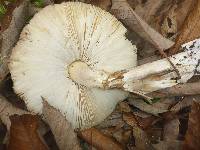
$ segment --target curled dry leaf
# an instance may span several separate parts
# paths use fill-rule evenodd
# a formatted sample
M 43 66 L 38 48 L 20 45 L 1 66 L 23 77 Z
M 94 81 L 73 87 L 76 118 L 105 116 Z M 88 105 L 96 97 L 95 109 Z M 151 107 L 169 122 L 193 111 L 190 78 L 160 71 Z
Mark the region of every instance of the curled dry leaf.
M 122 144 L 124 149 L 126 148 L 126 146 L 131 138 L 132 134 L 132 131 L 130 130 L 119 129 L 119 130 L 113 133 L 113 137 L 121 144 Z
M 95 128 L 91 128 L 80 132 L 79 134 L 80 138 L 84 139 L 85 141 L 93 146 L 98 149 L 105 150 L 122 150 L 122 147 L 118 142 L 111 138 L 106 136 L 96 129 Z
M 192 105 L 193 101 L 199 101 L 200 100 L 200 96 L 198 95 L 194 95 L 192 96 L 187 96 L 185 97 L 170 109 L 170 111 L 175 112 L 175 113 L 178 112 L 184 108 Z
M 142 150 L 148 150 L 146 149 L 151 150 L 153 150 L 153 148 L 148 138 L 146 133 L 144 132 L 146 131 L 144 131 L 138 127 L 137 126 L 133 126 L 133 134 L 135 141 L 135 145 L 137 149 Z
M 11 129 L 10 128 L 11 123 L 9 117 L 16 114 L 21 115 L 25 114 L 29 114 L 30 113 L 26 111 L 18 108 L 14 106 L 5 99 L 7 98 L 4 98 L 4 97 L 0 95 L 0 118 L 5 125 L 7 126 L 7 130 Z
M 69 150 L 67 149 L 73 150 L 77 150 L 81 149 L 76 135 L 71 125 L 61 113 L 57 110 L 51 106 L 45 101 L 43 101 L 43 113 L 45 121 L 47 122 L 50 127 L 51 130 L 54 136 L 60 150 Z
M 200 114 L 200 103 L 195 101 L 194 100 L 191 108 L 191 111 L 189 115 L 188 129 L 186 134 L 183 148 L 185 150 L 199 150 L 200 148 L 200 116 L 199 118 Z
M 178 36 L 176 40 L 175 45 L 171 48 L 170 53 L 171 55 L 176 54 L 179 50 L 182 44 L 188 42 L 197 38 L 200 36 L 200 29 L 199 31 L 200 25 L 199 21 L 200 13 L 200 0 L 194 0 L 194 5 L 191 6 L 192 8 L 184 23 L 179 35 Z
M 152 92 L 154 93 L 149 94 L 149 96 L 154 97 L 154 96 L 159 97 L 171 97 L 176 96 L 191 95 L 196 95 L 200 94 L 200 82 L 198 81 L 199 82 L 188 83 L 175 85 L 175 86 L 164 89 L 158 91 Z
M 143 150 L 147 149 L 151 149 L 152 147 L 152 145 L 151 145 L 149 140 L 148 139 L 147 135 L 142 129 L 138 127 L 138 123 L 134 115 L 130 113 L 124 113 L 123 115 L 123 119 L 126 123 L 132 127 L 133 135 L 135 140 L 135 144 L 136 148 Z
M 158 47 L 163 50 L 170 48 L 170 47 L 175 43 L 165 38 L 151 27 L 139 16 L 135 13 L 126 0 L 122 0 L 120 1 L 116 0 L 112 0 L 112 6 L 111 10 L 114 15 L 124 23 L 131 29 L 140 35 L 140 36 L 148 41 L 157 47 Z
M 30 115 L 28 114 L 24 114 L 26 115 L 18 116 L 20 115 L 15 115 L 10 117 L 11 121 L 10 136 L 10 138 L 8 146 L 8 150 L 48 150 L 48 148 L 39 135 L 37 131 L 38 125 L 38 120 L 37 116 Z
M 182 150 L 183 146 L 182 148 L 182 141 L 175 140 L 173 141 L 168 142 L 170 141 L 165 142 L 167 141 L 159 141 L 159 143 L 158 144 L 154 144 L 153 146 L 155 150 Z
M 137 126 L 137 121 L 134 115 L 135 114 L 129 113 L 124 113 L 123 116 L 123 120 L 129 125 L 133 127 L 133 126 Z
M 17 0 L 13 2 L 11 2 L 7 12 L 4 16 L 1 22 L 0 41 L 0 48 L 1 52 L 0 59 L 0 81 L 2 81 L 9 72 L 7 64 L 8 62 L 11 51 L 11 50 L 18 39 L 20 33 L 22 28 L 26 22 L 28 17 L 28 5 L 29 1 L 27 0 Z
M 115 127 L 119 125 L 119 124 L 123 124 L 124 122 L 122 119 L 122 114 L 119 112 L 116 111 L 114 112 L 110 115 L 102 122 L 98 125 L 97 126 L 98 128 L 102 128 Z
M 123 102 L 125 101 L 119 103 L 119 108 L 120 112 L 131 112 L 131 109 L 127 102 Z
M 129 98 L 128 100 L 129 104 L 134 106 L 145 112 L 152 114 L 156 116 L 160 113 L 162 113 L 167 112 L 169 107 L 171 103 L 171 99 L 163 99 L 158 102 L 155 103 L 151 105 L 148 104 L 141 99 L 135 99 Z
M 109 10 L 111 6 L 111 0 L 86 0 L 86 3 L 90 3 L 91 4 L 99 7 L 107 11 L 109 11 Z
M 164 126 L 163 136 L 163 140 L 167 142 L 168 141 L 172 141 L 177 140 L 179 133 L 179 127 L 180 123 L 178 119 L 179 118 L 176 118 L 172 120 L 166 120 Z
M 138 117 L 140 116 L 135 116 L 138 123 L 138 126 L 142 128 L 142 129 L 146 129 L 151 126 L 158 121 L 159 121 L 159 118 L 155 117 L 156 116 L 151 116 L 144 118 Z

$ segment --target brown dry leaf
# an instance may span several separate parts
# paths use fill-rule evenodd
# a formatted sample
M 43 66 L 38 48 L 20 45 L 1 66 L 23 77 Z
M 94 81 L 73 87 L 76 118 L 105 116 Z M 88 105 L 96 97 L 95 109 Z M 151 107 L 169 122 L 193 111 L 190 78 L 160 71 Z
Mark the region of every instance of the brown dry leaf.
M 16 114 L 21 115 L 25 114 L 29 114 L 30 113 L 26 111 L 18 108 L 14 106 L 5 99 L 7 98 L 4 98 L 4 97 L 0 95 L 0 118 L 5 125 L 7 126 L 7 130 L 11 129 L 10 128 L 11 123 L 9 117 Z
M 111 138 L 106 136 L 96 129 L 95 128 L 91 128 L 80 132 L 79 133 L 80 138 L 84 139 L 86 142 L 98 149 L 105 150 L 121 150 L 123 149 L 121 145 L 118 142 Z
M 199 118 L 200 114 L 200 103 L 195 101 L 194 101 L 192 105 L 190 114 L 189 115 L 188 128 L 185 138 L 183 149 L 186 150 L 199 150 L 200 148 L 200 116 Z
M 172 141 L 177 140 L 179 133 L 179 127 L 180 123 L 178 118 L 176 118 L 172 120 L 166 120 L 164 125 L 163 134 L 163 140 L 167 142 L 168 141 Z
M 187 96 L 185 97 L 170 109 L 170 111 L 177 113 L 178 112 L 184 108 L 192 105 L 193 101 L 199 101 L 200 100 L 200 96 L 199 95 L 196 95 L 192 96 Z
M 97 124 L 97 128 L 101 128 L 102 130 L 102 128 L 115 127 L 119 125 L 117 124 L 123 124 L 124 122 L 122 119 L 122 114 L 119 112 L 115 111 L 110 115 L 102 122 L 98 125 Z
M 191 10 L 193 5 L 194 5 L 196 0 L 179 0 L 176 5 L 177 5 L 176 9 L 175 10 L 176 17 L 177 27 L 178 32 L 182 26 L 183 25 L 185 20 L 188 15 L 188 14 Z
M 166 2 L 166 1 L 170 1 L 168 0 L 147 0 L 149 1 L 145 1 L 141 2 L 141 4 L 136 6 L 134 11 L 149 24 L 150 23 L 151 23 L 157 12 Z M 131 0 L 128 0 L 129 4 Z
M 199 37 L 200 35 L 200 29 L 199 31 L 200 25 L 199 21 L 200 15 L 200 0 L 194 0 L 194 5 L 191 6 L 192 8 L 184 23 L 179 35 L 178 36 L 176 40 L 176 42 L 174 46 L 169 51 L 171 55 L 176 54 L 179 50 L 180 49 L 182 44 L 186 43 L 195 39 Z
M 176 96 L 191 95 L 196 95 L 200 94 L 200 83 L 199 81 L 197 82 L 189 83 L 174 85 L 176 86 L 171 87 L 158 91 L 153 92 L 149 94 L 149 96 L 154 97 L 171 97 Z
M 79 150 L 81 149 L 79 144 L 78 139 L 75 133 L 70 124 L 62 114 L 57 110 L 51 106 L 45 101 L 43 101 L 43 113 L 45 121 L 47 122 L 50 127 L 51 130 L 54 136 L 60 150 L 69 150 L 67 149 L 74 150 Z
M 112 0 L 112 5 L 111 12 L 119 19 L 131 29 L 137 33 L 143 38 L 150 42 L 151 43 L 155 46 L 163 50 L 170 48 L 170 47 L 175 43 L 165 38 L 159 33 L 152 28 L 141 18 L 136 14 L 127 2 L 126 0 L 119 0 L 121 1 L 116 0 Z
M 8 150 L 46 150 L 48 149 L 47 145 L 43 142 L 41 138 L 38 134 L 37 130 L 38 126 L 38 120 L 37 116 L 26 114 L 27 115 L 18 116 L 20 115 L 15 115 L 10 117 L 11 121 L 10 136 L 10 138 L 8 146 Z
M 93 5 L 97 6 L 107 11 L 109 11 L 111 6 L 111 0 L 87 0 L 84 2 L 89 3 Z
M 149 105 L 151 104 L 148 104 L 141 99 L 137 99 L 133 98 L 130 97 L 128 100 L 129 104 L 134 106 L 135 107 L 136 107 L 141 110 L 148 113 L 152 114 L 156 116 L 160 113 L 162 113 L 167 112 L 169 107 L 173 101 L 174 98 L 171 98 L 161 99 L 157 102 L 153 104 Z
M 125 149 L 127 144 L 128 144 L 129 140 L 130 139 L 132 135 L 132 131 L 131 130 L 127 130 L 121 129 L 113 133 L 113 137 L 121 144 L 122 144 L 124 149 Z
M 158 118 L 154 116 L 146 117 L 147 118 L 142 118 L 138 116 L 135 116 L 136 119 L 139 127 L 143 128 L 141 129 L 146 129 L 151 126 L 158 121 L 159 121 L 159 118 Z
M 134 126 L 138 126 L 137 123 L 137 121 L 134 115 L 135 114 L 129 113 L 124 113 L 123 116 L 123 120 L 129 125 L 133 127 Z
M 168 142 L 170 141 L 165 142 L 167 141 L 161 141 L 157 144 L 155 144 L 152 146 L 156 149 L 154 150 L 182 150 L 183 146 L 182 148 L 182 141 L 175 140 L 173 141 Z
M 143 130 L 136 126 L 133 126 L 133 134 L 135 141 L 135 145 L 137 149 L 142 150 L 148 150 L 146 149 L 150 150 L 153 150 L 153 147 L 150 142 L 147 135 Z
M 20 32 L 27 20 L 28 16 L 28 5 L 29 1 L 27 0 L 17 0 L 13 2 L 8 6 L 8 10 L 7 12 L 4 16 L 1 22 L 0 39 L 0 49 L 1 53 L 0 58 L 0 81 L 2 81 L 9 72 L 7 64 L 9 60 L 9 55 L 10 57 L 11 50 L 18 39 Z
M 147 135 L 142 129 L 138 127 L 138 123 L 135 117 L 132 113 L 124 113 L 123 115 L 123 119 L 126 123 L 132 127 L 133 135 L 135 140 L 135 144 L 136 148 L 142 150 L 151 149 L 152 147 L 152 145 L 151 145 L 149 140 L 148 139 Z
M 131 109 L 127 102 L 121 101 L 123 102 L 120 102 L 118 106 L 119 106 L 120 113 L 121 112 L 131 112 Z

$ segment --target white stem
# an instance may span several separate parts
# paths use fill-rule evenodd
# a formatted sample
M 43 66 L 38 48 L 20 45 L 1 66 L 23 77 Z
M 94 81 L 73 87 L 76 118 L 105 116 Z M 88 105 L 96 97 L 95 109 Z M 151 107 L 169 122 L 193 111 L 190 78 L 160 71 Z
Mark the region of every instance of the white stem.
M 69 75 L 74 82 L 84 85 L 88 87 L 98 87 L 104 89 L 120 88 L 126 91 L 143 94 L 151 92 L 176 85 L 176 84 L 185 82 L 200 71 L 200 51 L 198 47 L 200 46 L 200 40 L 195 40 L 184 45 L 184 48 L 188 49 L 187 51 L 174 55 L 169 58 L 179 72 L 181 79 L 177 79 L 178 76 L 174 69 L 174 68 L 166 58 L 132 68 L 132 69 L 124 71 L 120 71 L 109 74 L 103 71 L 95 70 L 91 68 L 85 63 L 81 61 L 75 61 L 68 67 L 68 71 Z
M 75 82 L 82 85 L 89 87 L 97 87 L 102 88 L 104 87 L 104 83 L 103 82 L 108 78 L 108 74 L 103 71 L 99 71 L 95 70 L 88 66 L 85 62 L 79 61 L 75 61 L 69 65 L 68 70 L 69 77 Z
M 188 51 L 177 54 L 170 57 L 171 62 L 175 65 L 176 69 L 180 72 L 181 79 L 177 80 L 176 78 L 178 77 L 173 67 L 167 59 L 163 59 L 142 65 L 131 69 L 124 72 L 120 71 L 109 76 L 108 80 L 107 81 L 107 87 L 114 88 L 122 88 L 127 91 L 133 92 L 135 91 L 139 91 L 145 93 L 147 93 L 162 89 L 164 88 L 173 86 L 181 82 L 181 83 L 185 83 L 189 79 L 197 72 L 199 71 L 200 51 L 197 49 L 189 51 Z

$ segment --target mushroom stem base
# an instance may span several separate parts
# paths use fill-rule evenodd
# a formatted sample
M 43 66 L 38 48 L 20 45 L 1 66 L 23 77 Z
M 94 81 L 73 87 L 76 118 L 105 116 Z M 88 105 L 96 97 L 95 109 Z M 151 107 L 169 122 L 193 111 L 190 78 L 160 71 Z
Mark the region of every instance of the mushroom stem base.
M 76 83 L 83 85 L 87 87 L 95 87 L 104 88 L 103 86 L 103 82 L 108 78 L 108 74 L 107 73 L 103 71 L 99 71 L 92 68 L 84 62 L 79 60 L 73 62 L 68 66 L 68 70 L 69 78 L 71 79 Z

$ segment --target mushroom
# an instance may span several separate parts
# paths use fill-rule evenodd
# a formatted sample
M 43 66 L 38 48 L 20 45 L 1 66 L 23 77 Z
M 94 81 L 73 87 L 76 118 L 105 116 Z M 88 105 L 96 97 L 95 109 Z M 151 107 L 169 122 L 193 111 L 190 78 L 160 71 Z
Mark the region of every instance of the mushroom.
M 136 47 L 125 37 L 126 29 L 116 18 L 109 13 L 101 9 L 91 5 L 77 2 L 69 2 L 60 4 L 50 5 L 43 9 L 33 17 L 28 25 L 24 27 L 18 42 L 12 51 L 9 67 L 14 84 L 15 92 L 19 94 L 24 100 L 29 110 L 38 113 L 42 113 L 42 97 L 52 106 L 58 109 L 64 115 L 74 128 L 87 128 L 99 123 L 107 117 L 113 110 L 116 104 L 127 97 L 127 93 L 116 89 L 109 90 L 105 90 L 97 88 L 99 81 L 106 78 L 108 74 L 116 71 L 133 67 L 137 65 Z M 83 71 L 88 71 L 88 76 L 83 75 Z M 100 70 L 94 73 L 93 70 Z M 78 69 L 75 66 L 80 65 Z
M 104 120 L 113 110 L 118 102 L 126 98 L 129 91 L 139 94 L 146 93 L 172 86 L 177 84 L 177 80 L 173 79 L 177 76 L 173 68 L 166 58 L 151 63 L 136 67 L 137 63 L 137 50 L 135 45 L 132 45 L 130 41 L 126 39 L 125 34 L 127 30 L 116 18 L 107 12 L 101 9 L 91 5 L 77 2 L 66 2 L 66 3 L 51 5 L 44 8 L 32 18 L 29 24 L 25 26 L 21 34 L 18 42 L 12 51 L 10 59 L 9 67 L 14 84 L 14 89 L 24 100 L 29 110 L 38 113 L 42 114 L 42 101 L 44 99 L 52 106 L 58 109 L 75 128 L 83 129 L 88 128 L 97 124 Z M 186 82 L 194 73 L 200 54 L 191 50 L 172 56 L 170 59 L 176 66 L 182 77 L 180 81 Z

